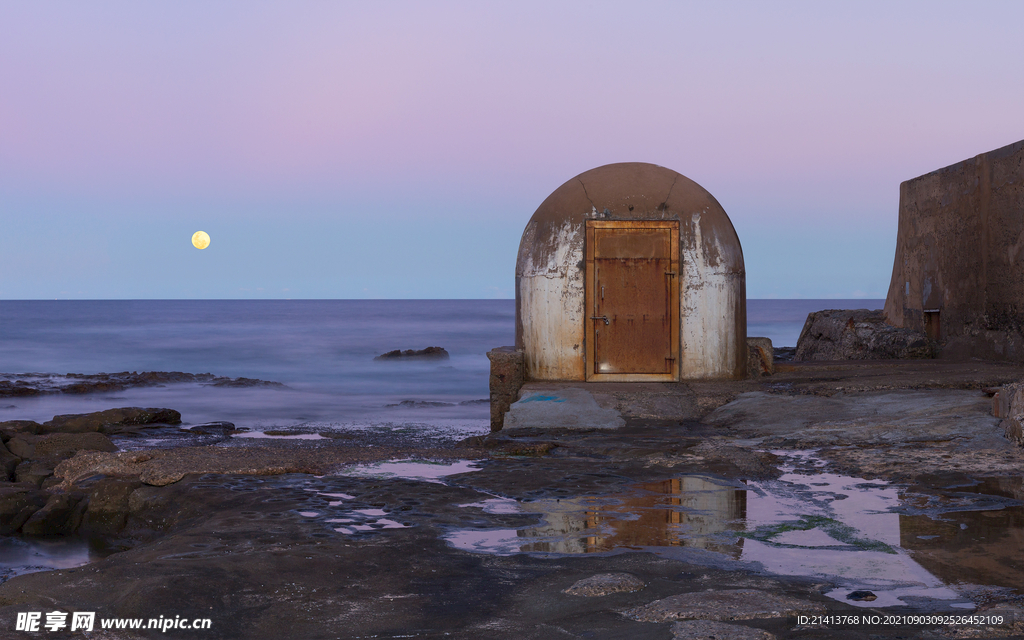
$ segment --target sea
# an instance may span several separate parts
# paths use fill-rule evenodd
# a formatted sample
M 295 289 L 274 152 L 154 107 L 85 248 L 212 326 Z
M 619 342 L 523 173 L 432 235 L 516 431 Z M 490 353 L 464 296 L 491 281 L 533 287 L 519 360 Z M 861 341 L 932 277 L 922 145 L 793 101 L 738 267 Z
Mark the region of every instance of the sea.
M 460 438 L 489 431 L 487 350 L 514 343 L 514 300 L 107 300 L 99 301 L 0 301 L 0 373 L 0 380 L 131 371 L 177 371 L 280 382 L 282 387 L 218 387 L 198 382 L 132 388 L 117 392 L 0 398 L 0 421 L 18 419 L 45 421 L 58 414 L 83 413 L 124 406 L 163 407 L 180 410 L 184 426 L 225 420 L 255 434 L 286 431 L 305 433 L 353 429 L 418 430 L 442 437 Z M 750 299 L 747 305 L 748 335 L 770 337 L 775 346 L 794 346 L 809 312 L 824 309 L 881 308 L 883 300 Z M 429 346 L 443 347 L 451 356 L 445 361 L 375 361 L 376 356 L 395 349 L 422 349 Z

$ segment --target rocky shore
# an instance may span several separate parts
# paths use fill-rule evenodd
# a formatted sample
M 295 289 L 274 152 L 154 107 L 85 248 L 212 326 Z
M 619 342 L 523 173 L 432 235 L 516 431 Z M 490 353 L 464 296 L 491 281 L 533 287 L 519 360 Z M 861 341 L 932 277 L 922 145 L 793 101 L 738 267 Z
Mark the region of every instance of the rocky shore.
M 119 391 L 139 387 L 148 387 L 179 383 L 198 383 L 219 387 L 284 387 L 283 383 L 246 378 L 233 378 L 213 375 L 209 373 L 197 374 L 178 372 L 126 372 L 115 373 L 83 374 L 70 373 L 62 374 L 27 373 L 17 374 L 0 374 L 0 397 L 21 397 L 57 394 L 80 394 Z
M 528 427 L 449 443 L 355 432 L 306 439 L 239 439 L 228 424 L 182 429 L 174 410 L 123 408 L 47 421 L 0 423 L 0 457 L 8 481 L 0 482 L 0 534 L 85 536 L 102 551 L 98 560 L 76 568 L 20 574 L 0 584 L 0 624 L 12 637 L 83 637 L 66 630 L 36 634 L 13 632 L 17 612 L 96 611 L 98 617 L 163 617 L 211 618 L 212 626 L 203 632 L 98 631 L 86 637 L 104 638 L 869 638 L 1021 637 L 1023 617 L 1002 625 L 800 623 L 796 615 L 863 615 L 899 612 L 996 613 L 1020 617 L 1024 448 L 1004 436 L 1004 418 L 993 415 L 994 391 L 1024 379 L 1024 368 L 994 363 L 951 363 L 938 361 L 776 363 L 776 374 L 739 382 L 656 385 L 640 396 L 625 396 L 610 385 L 603 401 L 622 416 L 622 427 L 606 430 L 531 429 Z M 916 533 L 896 542 L 913 551 L 916 561 L 957 589 L 959 609 L 937 599 L 908 597 L 901 607 L 873 605 L 834 595 L 844 576 L 777 573 L 743 555 L 770 538 L 756 530 L 729 529 L 746 516 L 753 492 L 795 475 L 823 478 L 841 474 L 871 487 L 893 486 L 914 509 L 903 526 Z M 367 473 L 365 465 L 389 460 L 431 461 L 438 475 Z M 932 544 L 952 514 L 988 513 L 962 530 L 951 524 L 952 552 Z M 181 431 L 181 446 L 124 450 L 151 432 Z M 673 525 L 672 517 L 688 517 L 687 501 L 701 496 L 737 496 L 716 506 L 710 497 L 701 498 L 703 518 Z M 650 407 L 677 406 L 679 415 L 670 421 L 647 418 Z M 984 531 L 990 542 L 973 532 L 987 521 L 1000 527 Z M 963 487 L 980 486 L 991 495 L 965 493 Z

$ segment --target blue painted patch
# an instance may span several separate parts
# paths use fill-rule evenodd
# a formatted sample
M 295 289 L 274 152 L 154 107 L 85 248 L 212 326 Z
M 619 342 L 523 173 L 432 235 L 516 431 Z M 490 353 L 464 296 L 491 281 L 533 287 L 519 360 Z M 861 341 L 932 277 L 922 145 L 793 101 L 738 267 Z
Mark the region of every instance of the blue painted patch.
M 554 402 L 564 402 L 565 400 L 556 396 L 534 395 L 520 400 L 521 402 L 549 401 Z

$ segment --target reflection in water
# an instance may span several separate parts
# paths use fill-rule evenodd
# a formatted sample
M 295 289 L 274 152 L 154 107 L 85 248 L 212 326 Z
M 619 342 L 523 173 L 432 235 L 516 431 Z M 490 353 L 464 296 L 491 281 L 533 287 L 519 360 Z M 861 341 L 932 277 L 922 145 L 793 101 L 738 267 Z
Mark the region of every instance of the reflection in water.
M 897 489 L 887 483 L 834 474 L 797 472 L 794 466 L 782 466 L 784 473 L 776 480 L 749 484 L 746 543 L 740 560 L 760 563 L 765 569 L 781 575 L 818 576 L 835 581 L 839 586 L 826 595 L 856 606 L 879 607 L 904 605 L 916 598 L 941 600 L 954 607 L 974 607 L 913 559 L 900 545 L 900 502 Z M 850 592 L 867 589 L 875 593 L 877 600 L 858 602 L 845 599 Z M 805 463 L 815 462 L 809 453 L 775 452 Z
M 521 540 L 520 550 L 525 552 L 578 553 L 606 551 L 621 547 L 664 546 L 686 546 L 718 551 L 735 557 L 739 556 L 740 540 L 734 532 L 742 529 L 746 505 L 746 492 L 699 476 L 692 476 L 640 485 L 636 490 L 626 494 L 565 500 L 538 500 L 525 505 L 529 510 L 544 514 L 545 524 L 518 531 L 519 538 L 535 538 L 529 542 Z M 732 535 L 718 535 L 732 530 Z
M 915 511 L 925 512 L 911 515 L 900 515 L 900 545 L 911 551 L 914 559 L 944 581 L 951 584 L 990 585 L 1020 590 L 1024 582 L 1024 491 L 1021 478 L 987 478 L 975 486 L 953 488 L 939 495 L 911 494 L 904 496 L 905 502 Z
M 503 554 L 527 552 L 567 554 L 601 552 L 622 548 L 688 547 L 718 552 L 740 560 L 756 563 L 775 574 L 820 577 L 838 585 L 826 595 L 856 606 L 881 607 L 940 601 L 953 609 L 974 607 L 963 595 L 977 591 L 970 584 L 1019 590 L 1024 581 L 1024 505 L 1021 479 L 990 479 L 972 487 L 947 489 L 918 488 L 904 492 L 885 482 L 818 472 L 813 452 L 775 452 L 795 462 L 776 480 L 735 485 L 703 476 L 689 476 L 636 486 L 622 494 L 517 503 L 506 499 L 461 505 L 498 513 L 539 513 L 542 523 L 521 529 L 469 529 L 450 532 L 446 540 L 458 549 Z M 873 601 L 848 601 L 846 595 L 866 588 L 878 597 Z
M 93 551 L 86 540 L 74 537 L 32 538 L 16 536 L 1 536 L 0 541 L 0 583 L 21 574 L 58 569 L 68 569 L 84 565 L 99 558 L 98 554 Z
M 480 508 L 489 513 L 536 513 L 542 516 L 542 524 L 521 529 L 472 529 L 452 531 L 445 538 L 456 548 L 489 553 L 506 554 L 523 552 L 572 554 L 609 551 L 618 548 L 683 546 L 715 551 L 737 558 L 742 550 L 747 492 L 720 480 L 695 475 L 635 486 L 627 493 L 568 499 L 547 499 L 518 504 L 506 499 L 485 501 L 460 506 Z

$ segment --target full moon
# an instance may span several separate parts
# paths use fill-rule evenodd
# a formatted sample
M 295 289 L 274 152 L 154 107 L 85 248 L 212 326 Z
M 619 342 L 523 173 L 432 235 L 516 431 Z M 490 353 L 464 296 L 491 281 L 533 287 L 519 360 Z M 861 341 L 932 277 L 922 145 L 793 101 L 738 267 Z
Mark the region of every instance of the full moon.
M 205 231 L 197 231 L 192 236 L 192 243 L 196 248 L 201 250 L 207 248 L 210 243 L 210 237 Z

